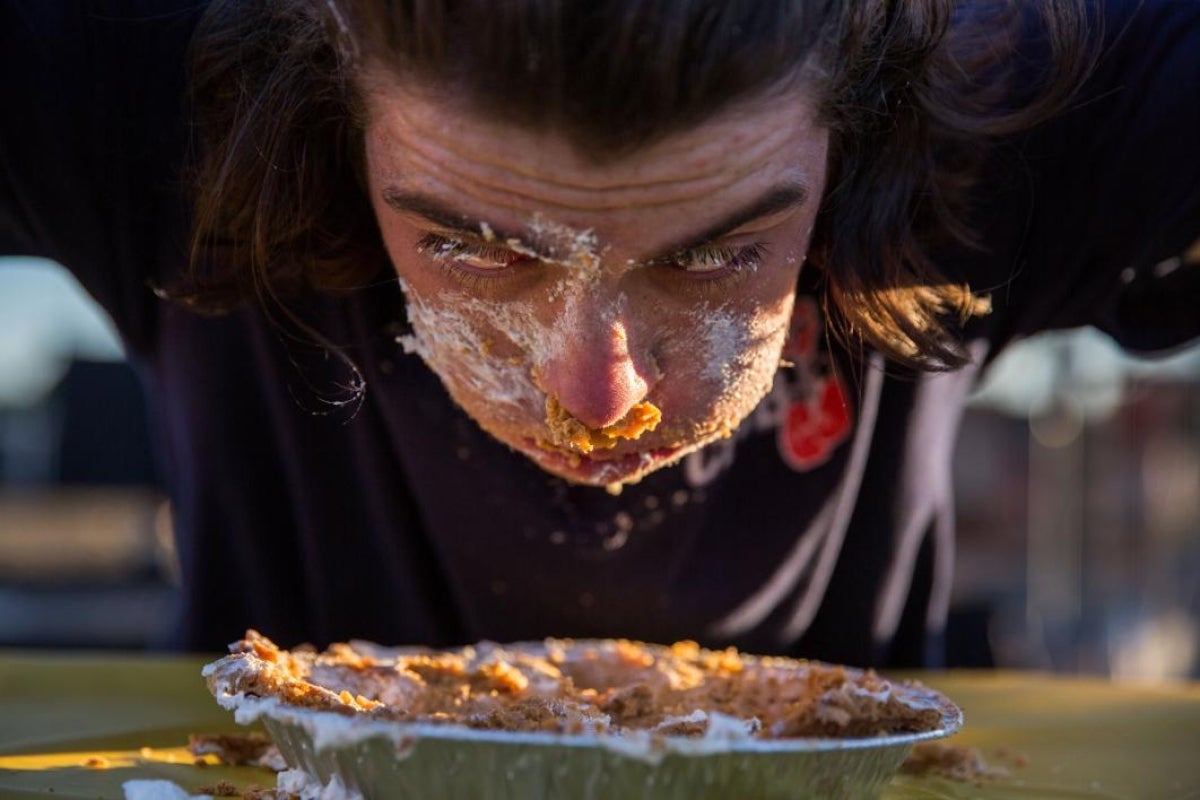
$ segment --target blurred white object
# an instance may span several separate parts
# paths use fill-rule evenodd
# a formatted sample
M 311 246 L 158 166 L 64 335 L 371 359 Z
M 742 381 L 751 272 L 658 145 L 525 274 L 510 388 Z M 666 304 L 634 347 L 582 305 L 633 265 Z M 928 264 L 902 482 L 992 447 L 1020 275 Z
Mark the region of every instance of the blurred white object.
M 95 361 L 124 361 L 124 352 L 112 322 L 66 269 L 49 260 L 19 257 L 0 257 L 0 407 L 26 407 L 36 404 L 58 383 L 73 358 Z
M 1016 343 L 1007 348 L 986 371 L 982 382 L 971 398 L 973 407 L 990 409 L 1020 417 L 1043 417 L 1061 411 L 1064 402 L 1089 420 L 1107 419 L 1120 403 L 1126 383 L 1132 379 L 1181 380 L 1200 377 L 1200 347 L 1192 346 L 1164 356 L 1142 358 L 1125 353 L 1102 332 L 1088 328 L 1070 331 L 1046 333 Z
M 126 800 L 196 800 L 200 798 L 212 798 L 208 795 L 191 796 L 183 788 L 168 780 L 133 780 L 122 783 L 123 790 Z
M 1142 619 L 1127 629 L 1116 634 L 1110 643 L 1110 671 L 1115 679 L 1131 681 L 1152 681 L 1178 680 L 1188 678 L 1196 661 L 1200 643 L 1199 621 L 1191 617 L 1183 610 L 1173 609 L 1155 616 Z

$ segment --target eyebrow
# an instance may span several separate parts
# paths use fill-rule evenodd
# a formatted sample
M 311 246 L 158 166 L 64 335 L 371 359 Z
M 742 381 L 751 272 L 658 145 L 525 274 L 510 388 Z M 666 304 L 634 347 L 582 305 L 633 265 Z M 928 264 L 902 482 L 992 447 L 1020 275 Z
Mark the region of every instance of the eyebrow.
M 697 233 L 684 238 L 676 244 L 665 249 L 663 255 L 667 256 L 704 246 L 722 237 L 755 220 L 781 213 L 803 204 L 808 197 L 807 187 L 799 182 L 791 182 L 769 190 L 758 198 Z
M 515 241 L 540 256 L 553 260 L 554 254 L 549 252 L 536 241 L 529 241 L 529 235 L 519 231 L 509 231 L 490 223 L 472 223 L 469 216 L 427 195 L 388 187 L 381 192 L 385 204 L 399 212 L 415 215 L 451 232 L 473 237 L 481 237 L 484 224 L 500 242 Z M 799 181 L 793 181 L 768 190 L 759 197 L 698 232 L 688 236 L 663 250 L 662 254 L 646 261 L 652 261 L 706 245 L 753 221 L 789 210 L 803 204 L 810 196 L 807 187 Z
M 541 257 L 553 260 L 553 254 L 537 247 L 537 242 L 530 242 L 528 236 L 518 231 L 510 231 L 486 222 L 472 223 L 469 216 L 446 205 L 436 199 L 423 194 L 393 188 L 383 189 L 382 197 L 386 205 L 399 212 L 416 215 L 452 233 L 471 237 L 482 238 L 484 226 L 491 231 L 497 241 L 507 243 L 514 241 Z

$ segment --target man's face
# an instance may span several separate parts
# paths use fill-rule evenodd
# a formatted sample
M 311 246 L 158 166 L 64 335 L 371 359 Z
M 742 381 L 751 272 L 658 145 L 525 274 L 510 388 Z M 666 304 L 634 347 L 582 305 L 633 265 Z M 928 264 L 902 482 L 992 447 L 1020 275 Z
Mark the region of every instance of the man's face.
M 450 394 L 485 430 L 552 473 L 577 483 L 611 486 L 633 481 L 732 431 L 770 389 L 789 326 L 795 285 L 824 185 L 828 132 L 816 125 L 811 102 L 802 91 L 737 108 L 623 157 L 601 162 L 586 159 L 560 134 L 517 127 L 482 116 L 457 100 L 418 92 L 380 74 L 369 82 L 370 118 L 365 135 L 370 194 L 386 248 L 404 288 L 413 335 L 405 341 L 440 377 Z M 616 438 L 614 446 L 582 452 L 555 434 L 546 414 L 550 398 L 572 422 L 599 432 L 649 403 L 661 410 L 661 423 L 635 438 Z

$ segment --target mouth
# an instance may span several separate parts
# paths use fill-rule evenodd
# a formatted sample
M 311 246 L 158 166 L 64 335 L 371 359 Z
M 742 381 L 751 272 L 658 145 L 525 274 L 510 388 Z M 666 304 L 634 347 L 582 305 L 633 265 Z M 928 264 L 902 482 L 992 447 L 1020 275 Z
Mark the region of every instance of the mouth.
M 589 455 L 548 446 L 533 439 L 525 438 L 521 450 L 545 470 L 575 483 L 597 486 L 613 486 L 636 481 L 646 474 L 671 463 L 683 455 L 687 448 L 682 445 L 660 447 L 619 454 L 597 451 Z

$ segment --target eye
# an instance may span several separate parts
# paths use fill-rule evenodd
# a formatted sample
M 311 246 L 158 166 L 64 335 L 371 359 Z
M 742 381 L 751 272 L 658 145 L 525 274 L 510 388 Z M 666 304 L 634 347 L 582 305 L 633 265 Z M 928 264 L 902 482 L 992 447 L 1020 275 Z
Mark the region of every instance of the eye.
M 519 264 L 535 262 L 536 259 L 501 245 L 477 242 L 472 242 L 431 233 L 420 239 L 416 247 L 417 251 L 438 262 L 453 262 L 458 266 L 484 272 L 504 270 Z
M 659 262 L 665 265 L 682 270 L 691 276 L 704 279 L 713 279 L 737 272 L 752 271 L 758 267 L 765 252 L 765 246 L 760 242 L 740 247 L 718 246 L 697 248 L 681 251 Z

